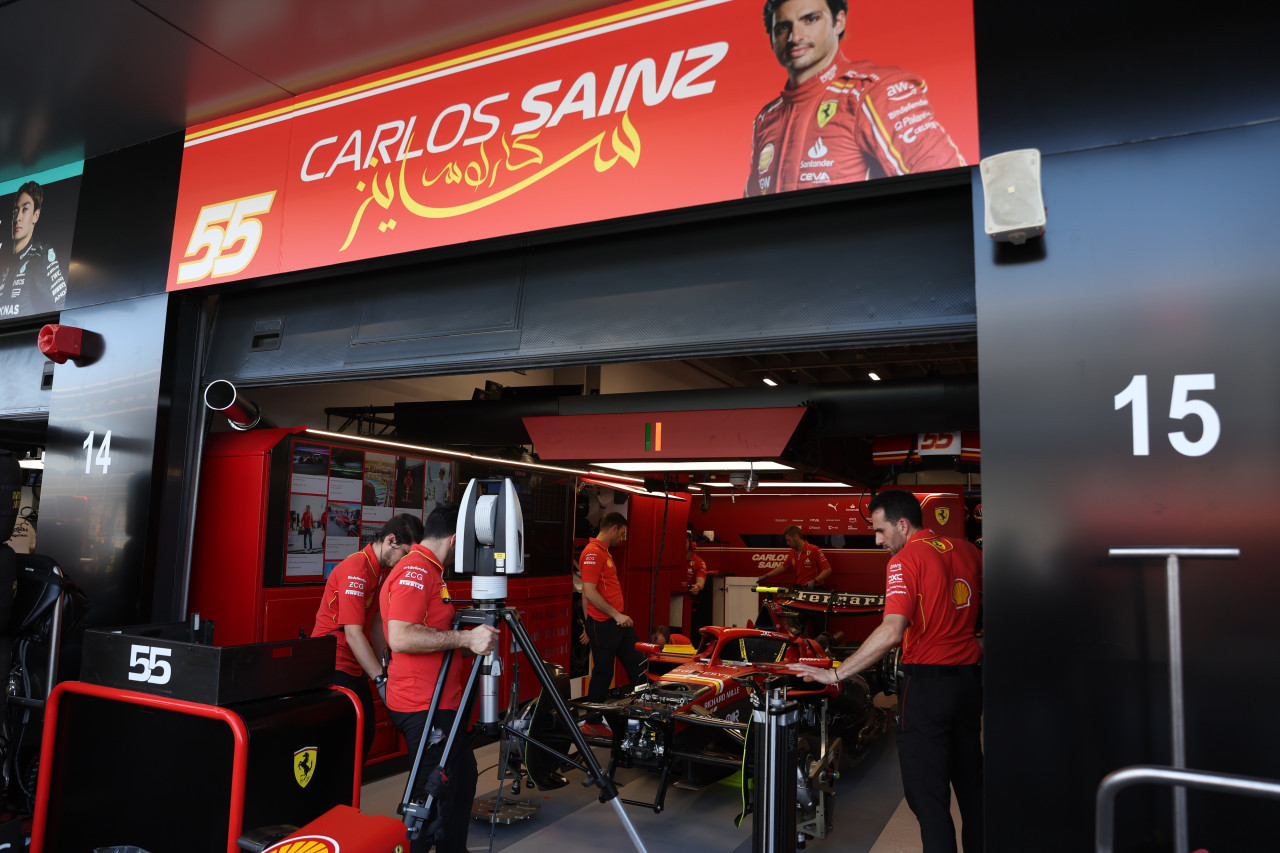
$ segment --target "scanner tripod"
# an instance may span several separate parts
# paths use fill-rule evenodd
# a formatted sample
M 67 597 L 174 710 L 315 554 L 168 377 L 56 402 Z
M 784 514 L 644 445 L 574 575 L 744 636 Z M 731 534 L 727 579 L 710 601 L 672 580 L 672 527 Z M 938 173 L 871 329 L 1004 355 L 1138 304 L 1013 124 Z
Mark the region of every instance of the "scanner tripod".
M 573 723 L 573 717 L 514 608 L 508 608 L 502 600 L 472 602 L 475 606 L 460 610 L 455 614 L 454 627 L 488 625 L 501 630 L 505 623 L 516 642 L 516 650 L 524 654 L 532 667 L 546 697 L 555 704 L 560 719 L 569 729 L 569 734 L 584 760 L 581 764 L 511 726 L 511 714 L 501 728 L 505 760 L 506 735 L 512 736 L 547 752 L 587 773 L 591 782 L 601 789 L 600 801 L 610 803 L 637 853 L 648 853 L 623 807 L 616 786 L 601 768 L 583 734 Z M 423 801 L 415 800 L 413 794 L 424 754 L 429 746 L 440 697 L 456 652 L 448 651 L 439 674 L 422 735 L 398 811 L 404 816 L 409 839 L 416 840 L 430 814 L 437 797 L 429 791 Z M 446 736 L 438 767 L 446 767 L 465 730 L 476 696 L 477 682 L 482 677 L 496 679 L 496 675 L 482 674 L 481 670 L 491 666 L 500 646 L 488 655 L 475 657 L 463 690 L 458 712 Z M 495 724 L 497 719 L 484 719 L 492 709 L 482 705 L 482 723 Z M 461 748 L 469 748 L 469 743 L 463 743 Z

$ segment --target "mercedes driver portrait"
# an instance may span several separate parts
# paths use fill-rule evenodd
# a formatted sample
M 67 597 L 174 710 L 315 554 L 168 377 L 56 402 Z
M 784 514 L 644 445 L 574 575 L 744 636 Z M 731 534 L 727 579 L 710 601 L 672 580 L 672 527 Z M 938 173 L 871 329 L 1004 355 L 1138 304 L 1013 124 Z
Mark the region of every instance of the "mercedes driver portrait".
M 66 285 L 55 250 L 34 239 L 35 227 L 40 217 L 44 196 L 43 188 L 35 181 L 28 181 L 19 188 L 13 202 L 10 234 L 11 240 L 9 250 L 0 255 L 0 317 L 26 316 L 61 311 L 65 300 Z
M 744 195 L 753 196 L 966 165 L 962 155 L 936 117 L 925 93 L 925 81 L 918 75 L 899 68 L 846 58 L 839 47 L 846 29 L 847 0 L 765 0 L 763 16 L 775 56 L 789 76 L 783 92 L 760 111 L 753 125 L 751 164 Z

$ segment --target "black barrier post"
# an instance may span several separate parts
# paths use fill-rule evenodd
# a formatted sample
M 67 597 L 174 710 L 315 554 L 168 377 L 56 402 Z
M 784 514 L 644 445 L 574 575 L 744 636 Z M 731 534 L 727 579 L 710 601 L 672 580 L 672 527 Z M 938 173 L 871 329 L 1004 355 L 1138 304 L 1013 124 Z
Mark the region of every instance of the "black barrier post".
M 785 686 L 773 684 L 776 677 L 766 680 L 763 690 L 753 692 L 753 719 L 755 762 L 755 803 L 753 809 L 752 853 L 792 853 L 797 847 L 796 814 L 796 783 L 795 773 L 799 715 L 799 703 L 788 699 Z

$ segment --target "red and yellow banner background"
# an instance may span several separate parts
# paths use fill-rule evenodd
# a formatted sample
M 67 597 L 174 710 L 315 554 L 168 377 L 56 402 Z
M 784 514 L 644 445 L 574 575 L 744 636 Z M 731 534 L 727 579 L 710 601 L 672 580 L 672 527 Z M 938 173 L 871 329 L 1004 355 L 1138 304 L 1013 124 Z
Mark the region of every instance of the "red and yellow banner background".
M 787 77 L 772 55 L 758 0 L 670 0 L 629 3 L 405 66 L 192 128 L 187 133 L 167 289 L 176 290 L 493 237 L 739 198 L 750 175 L 751 124 L 761 107 L 778 95 Z M 907 68 L 924 76 L 936 115 L 970 164 L 978 160 L 978 138 L 971 6 L 962 0 L 943 0 L 896 11 L 888 3 L 850 8 L 844 55 Z

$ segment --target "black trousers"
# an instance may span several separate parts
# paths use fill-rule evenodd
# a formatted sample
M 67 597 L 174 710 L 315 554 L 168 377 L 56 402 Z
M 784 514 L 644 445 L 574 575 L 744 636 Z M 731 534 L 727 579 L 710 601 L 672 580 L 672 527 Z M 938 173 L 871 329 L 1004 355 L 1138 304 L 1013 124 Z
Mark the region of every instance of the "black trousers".
M 435 842 L 436 853 L 466 853 L 469 827 L 472 822 L 471 813 L 477 787 L 478 771 L 470 739 L 465 730 L 460 732 L 445 770 L 449 782 L 445 795 L 437 801 L 436 807 L 444 816 L 443 837 Z M 390 717 L 405 738 L 411 761 L 417 754 L 418 746 L 422 739 L 427 716 L 427 710 L 404 713 L 388 709 Z M 425 788 L 429 774 L 439 765 L 446 741 L 442 739 L 438 744 L 428 746 L 417 774 L 411 796 L 416 799 L 426 797 Z M 453 710 L 438 710 L 433 725 L 447 736 L 456 714 Z M 432 847 L 433 841 L 423 832 L 410 846 L 410 853 L 427 853 Z
M 980 671 L 977 667 L 940 667 L 931 674 L 908 674 L 901 692 L 896 736 L 902 777 L 907 802 L 919 821 L 924 853 L 956 853 L 954 824 L 950 812 L 951 790 L 954 786 L 962 821 L 962 838 L 964 853 L 981 853 L 984 845 L 983 801 L 983 759 L 980 736 L 983 705 Z
M 698 647 L 701 628 L 711 623 L 712 610 L 711 591 L 710 586 L 706 585 L 699 593 L 691 595 L 691 615 L 687 633 L 693 645 Z
M 367 762 L 376 729 L 375 713 L 373 704 L 372 691 L 369 680 L 363 673 L 359 676 L 353 676 L 340 670 L 335 670 L 330 684 L 348 688 L 355 692 L 360 701 L 363 712 L 363 759 Z
M 621 661 L 630 683 L 634 685 L 640 684 L 644 676 L 645 656 L 634 647 L 638 639 L 633 627 L 620 627 L 612 618 L 600 621 L 588 617 L 586 626 L 593 662 L 587 698 L 590 702 L 600 702 L 606 700 L 613 674 L 615 658 Z M 591 722 L 599 722 L 601 715 L 593 715 L 588 718 Z

